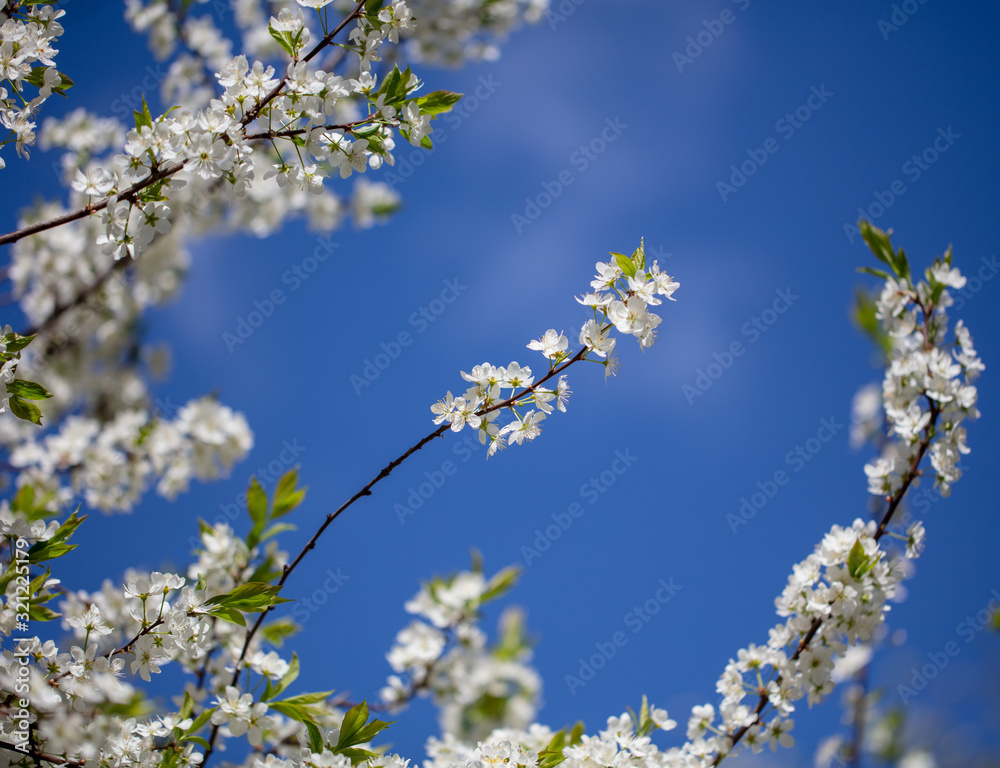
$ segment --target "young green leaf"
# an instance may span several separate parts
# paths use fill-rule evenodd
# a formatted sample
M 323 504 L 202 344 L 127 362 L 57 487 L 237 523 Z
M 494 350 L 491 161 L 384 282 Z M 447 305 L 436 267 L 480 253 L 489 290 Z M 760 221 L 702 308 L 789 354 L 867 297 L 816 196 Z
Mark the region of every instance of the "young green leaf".
M 135 126 L 136 130 L 139 131 L 143 127 L 151 127 L 153 122 L 151 113 L 143 95 L 142 100 L 142 111 L 134 110 Z
M 17 353 L 24 349 L 37 335 L 22 336 L 14 332 L 3 335 L 2 340 L 6 347 L 6 353 Z
M 8 402 L 11 411 L 17 418 L 42 426 L 41 412 L 36 406 L 15 395 L 11 395 Z
M 464 94 L 457 93 L 443 90 L 438 90 L 417 98 L 414 100 L 422 112 L 433 117 L 450 111 L 455 104 L 462 98 Z
M 247 507 L 251 520 L 256 523 L 265 521 L 267 513 L 267 494 L 254 476 L 251 480 L 247 495 Z
M 300 665 L 297 655 L 293 652 L 288 671 L 276 684 L 272 685 L 269 679 L 267 683 L 265 693 L 261 696 L 261 701 L 268 701 L 276 696 L 281 694 L 299 675 Z
M 631 258 L 623 254 L 613 252 L 609 252 L 615 259 L 617 264 L 628 277 L 634 277 L 636 270 L 636 265 L 632 262 Z

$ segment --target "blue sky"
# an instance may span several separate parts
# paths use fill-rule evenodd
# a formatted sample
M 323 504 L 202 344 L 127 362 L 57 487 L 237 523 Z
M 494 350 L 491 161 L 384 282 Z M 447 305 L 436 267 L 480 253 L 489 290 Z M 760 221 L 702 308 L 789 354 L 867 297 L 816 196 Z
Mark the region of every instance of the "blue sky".
M 964 625 L 1000 588 L 995 543 L 1000 534 L 991 469 L 999 462 L 993 367 L 1000 364 L 995 183 L 1000 172 L 996 9 L 984 3 L 847 3 L 775 8 L 758 1 L 656 3 L 563 0 L 560 15 L 513 35 L 499 60 L 456 71 L 419 67 L 428 87 L 469 94 L 449 121 L 437 121 L 430 155 L 403 145 L 396 171 L 414 154 L 420 163 L 397 185 L 405 206 L 385 227 L 335 232 L 336 252 L 297 284 L 285 275 L 309 267 L 317 236 L 294 224 L 268 240 L 217 237 L 194 244 L 192 270 L 182 296 L 150 317 L 149 336 L 174 345 L 174 374 L 156 393 L 177 403 L 216 389 L 224 402 L 246 413 L 257 439 L 253 453 L 226 481 L 197 487 L 172 505 L 152 498 L 130 517 L 92 517 L 81 533 L 104 553 L 67 560 L 67 582 L 92 589 L 127 566 L 183 567 L 197 516 L 210 520 L 237 501 L 252 473 L 293 453 L 310 492 L 284 547 L 296 552 L 322 519 L 394 457 L 433 428 L 429 406 L 447 391 L 465 389 L 458 372 L 482 362 L 543 365 L 524 345 L 552 326 L 574 339 L 586 315 L 575 301 L 609 250 L 632 252 L 641 237 L 682 287 L 665 308 L 659 342 L 644 354 L 623 339 L 621 373 L 606 383 L 597 366 L 574 366 L 569 413 L 549 417 L 539 440 L 486 461 L 484 451 L 461 453 L 462 434 L 435 441 L 337 521 L 286 587 L 286 597 L 305 598 L 336 569 L 348 579 L 307 623 L 296 647 L 317 686 L 373 697 L 389 671 L 383 655 L 407 617 L 401 608 L 423 578 L 468 566 L 470 547 L 482 550 L 488 571 L 519 561 L 526 569 L 510 601 L 525 606 L 546 688 L 540 720 L 557 727 L 582 718 L 592 730 L 645 694 L 683 723 L 692 705 L 716 700 L 715 680 L 737 649 L 765 639 L 791 565 L 807 556 L 828 528 L 867 514 L 865 455 L 848 447 L 849 403 L 858 386 L 881 379 L 870 348 L 847 317 L 854 289 L 872 283 L 854 269 L 873 262 L 863 242 L 846 231 L 864 209 L 921 268 L 952 243 L 956 265 L 972 278 L 960 311 L 988 368 L 980 382 L 981 420 L 970 426 L 967 474 L 944 501 L 924 486 L 914 504 L 928 531 L 928 547 L 889 622 L 908 641 L 877 656 L 872 678 L 891 701 L 930 655 L 956 641 L 961 651 L 908 707 L 917 733 L 949 763 L 999 747 L 999 637 Z M 109 103 L 141 82 L 148 57 L 142 41 L 127 39 L 117 4 L 83 12 L 71 4 L 60 63 L 79 84 L 53 111 Z M 772 764 L 809 766 L 818 739 L 842 730 L 836 694 L 825 706 L 796 714 L 797 747 L 772 758 Z M 389 735 L 402 754 L 418 757 L 436 726 L 424 701 L 401 715 Z M 40 190 L 34 169 L 55 159 L 38 152 L 27 165 L 7 155 L 4 217 Z M 572 692 L 565 676 L 619 630 L 629 641 L 594 679 Z M 229 350 L 223 337 L 277 288 L 288 297 L 246 342 Z M 526 565 L 523 548 L 575 501 L 586 510 L 543 555 Z M 449 459 L 458 471 L 401 524 L 393 507 Z M 790 479 L 735 533 L 725 518 L 780 470 Z M 352 380 L 403 332 L 413 341 L 360 393 Z M 698 397 L 684 393 L 735 342 L 745 351 Z M 680 587 L 667 604 L 635 630 L 634 608 L 655 596 L 662 580 Z M 618 453 L 635 458 L 615 475 Z M 592 478 L 605 489 L 590 503 Z M 97 34 L 117 44 L 92 48 Z

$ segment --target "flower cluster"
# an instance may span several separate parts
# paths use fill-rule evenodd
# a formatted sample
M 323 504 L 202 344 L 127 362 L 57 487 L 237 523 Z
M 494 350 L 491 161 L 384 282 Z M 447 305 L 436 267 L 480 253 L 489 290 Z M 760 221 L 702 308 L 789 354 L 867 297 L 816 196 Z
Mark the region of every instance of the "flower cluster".
M 157 493 L 171 499 L 187 488 L 191 479 L 207 480 L 226 475 L 235 462 L 242 460 L 253 446 L 253 438 L 244 416 L 210 398 L 201 398 L 181 407 L 173 418 L 158 418 L 144 410 L 125 410 L 104 424 L 91 417 L 71 416 L 62 422 L 57 432 L 42 436 L 27 431 L 11 451 L 10 464 L 19 470 L 18 483 L 51 493 L 51 507 L 53 511 L 70 502 L 75 492 L 81 494 L 89 506 L 106 511 L 130 511 L 153 478 L 158 478 Z
M 598 766 L 614 766 L 618 768 L 663 768 L 672 764 L 652 740 L 652 732 L 673 730 L 677 724 L 662 708 L 644 706 L 640 714 L 626 712 L 607 719 L 606 727 L 593 736 L 576 730 L 568 736 L 563 732 L 554 732 L 547 726 L 535 723 L 526 729 L 500 728 L 474 746 L 460 741 L 450 734 L 427 740 L 428 759 L 424 768 L 495 768 L 500 765 L 508 765 L 512 768 L 536 768 L 544 758 L 557 760 L 568 768 L 594 768 Z
M 485 633 L 478 627 L 479 609 L 483 604 L 502 595 L 513 585 L 516 571 L 507 568 L 488 580 L 478 569 L 431 581 L 405 606 L 407 611 L 420 617 L 399 632 L 387 659 L 396 673 L 406 673 L 406 679 L 392 674 L 381 696 L 387 705 L 396 709 L 418 695 L 432 695 L 439 706 L 442 731 L 464 741 L 475 741 L 499 727 L 525 728 L 533 721 L 541 692 L 541 681 L 536 671 L 527 664 L 531 654 L 524 635 L 523 616 L 520 611 L 509 609 L 501 616 L 499 629 L 500 641 L 496 647 L 488 647 Z
M 592 768 L 596 766 L 625 766 L 632 768 L 705 768 L 748 747 L 754 751 L 792 745 L 794 702 L 805 698 L 810 706 L 826 697 L 834 687 L 834 665 L 840 655 L 855 645 L 870 641 L 888 609 L 886 605 L 906 571 L 899 561 L 888 559 L 875 541 L 875 524 L 858 520 L 849 528 L 834 526 L 808 558 L 794 567 L 785 590 L 775 601 L 778 615 L 787 618 L 771 630 L 768 643 L 741 649 L 722 674 L 716 687 L 722 702 L 695 706 L 688 720 L 685 744 L 663 751 L 649 738 L 651 730 L 670 730 L 677 725 L 664 711 L 652 707 L 644 719 L 626 715 L 609 718 L 606 729 L 593 736 L 575 732 L 573 739 L 555 740 L 552 730 L 536 724 L 524 731 L 504 727 L 481 739 L 477 748 L 451 734 L 428 741 L 429 768 L 460 768 L 493 765 L 492 756 L 503 753 L 512 765 L 536 768 L 539 753 L 556 745 L 570 768 Z
M 512 443 L 517 444 L 533 439 L 541 433 L 539 423 L 556 408 L 563 412 L 570 392 L 565 376 L 560 376 L 555 388 L 542 388 L 542 384 L 576 361 L 600 358 L 608 376 L 615 371 L 614 359 L 610 357 L 617 341 L 611 334 L 612 329 L 635 336 L 644 350 L 653 345 L 661 318 L 648 308 L 662 304 L 661 295 L 672 300 L 679 283 L 660 269 L 656 260 L 647 269 L 643 243 L 630 257 L 613 252 L 614 262 L 596 264 L 597 274 L 591 284 L 594 291 L 576 299 L 579 303 L 592 308 L 593 317 L 582 326 L 579 336 L 580 350 L 570 354 L 568 338 L 551 328 L 539 339 L 528 343 L 528 348 L 542 353 L 548 359 L 548 374 L 536 381 L 530 368 L 513 361 L 505 367 L 485 363 L 475 366 L 470 373 L 461 372 L 462 377 L 473 385 L 462 396 L 456 397 L 449 391 L 444 399 L 431 406 L 435 424 L 448 423 L 453 431 L 459 431 L 467 424 L 478 431 L 481 444 L 489 441 L 488 456 Z M 508 409 L 514 418 L 502 427 L 496 423 L 501 409 Z M 531 405 L 536 407 L 523 415 L 517 410 Z
M 458 66 L 470 61 L 495 60 L 500 56 L 498 43 L 523 22 L 534 23 L 541 19 L 550 5 L 549 0 L 472 0 L 468 2 L 454 2 L 450 0 L 410 0 L 414 16 L 419 20 L 415 34 L 408 40 L 407 51 L 414 60 L 439 65 Z
M 914 282 L 904 253 L 894 251 L 885 232 L 866 225 L 863 231 L 874 252 L 893 268 L 895 274 L 879 273 L 886 281 L 876 304 L 876 313 L 891 341 L 891 357 L 882 386 L 882 399 L 890 434 L 897 439 L 885 445 L 880 458 L 865 467 L 871 493 L 880 496 L 891 496 L 899 491 L 906 476 L 929 448 L 930 460 L 936 475 L 936 486 L 943 496 L 949 496 L 951 485 L 961 477 L 960 458 L 969 452 L 963 420 L 978 418 L 977 390 L 973 383 L 984 367 L 975 350 L 970 333 L 960 319 L 954 327 L 954 342 L 949 342 L 947 308 L 953 303 L 947 289 L 964 287 L 965 279 L 953 265 L 950 249 L 926 270 L 924 281 Z
M 18 9 L 19 3 L 7 3 L 5 9 L 0 11 L 0 125 L 11 133 L 0 140 L 0 146 L 15 140 L 18 155 L 27 156 L 27 148 L 35 143 L 35 116 L 40 106 L 53 92 L 60 93 L 72 85 L 72 80 L 56 71 L 54 58 L 58 52 L 52 45 L 64 31 L 58 20 L 66 13 L 46 5 L 32 4 L 20 9 L 20 15 L 12 15 L 8 9 Z M 27 87 L 37 88 L 37 95 L 31 96 Z M 5 167 L 4 159 L 0 158 L 0 170 Z
M 260 746 L 264 738 L 289 729 L 287 719 L 270 712 L 268 705 L 231 686 L 233 668 L 242 664 L 273 683 L 287 675 L 291 666 L 274 652 L 263 652 L 259 639 L 252 641 L 240 661 L 247 630 L 209 613 L 220 601 L 206 599 L 246 581 L 259 567 L 280 569 L 288 557 L 271 545 L 263 552 L 234 537 L 228 525 L 202 528 L 200 556 L 186 574 L 128 572 L 119 586 L 106 581 L 98 592 L 67 592 L 60 606 L 63 626 L 76 639 L 67 652 L 50 640 L 20 639 L 17 651 L 32 662 L 28 665 L 34 736 L 49 754 L 60 754 L 71 760 L 90 760 L 126 765 L 158 764 L 163 739 L 193 726 L 189 714 L 163 715 L 147 721 L 125 715 L 142 696 L 135 686 L 138 679 L 148 682 L 174 661 L 199 678 L 199 685 L 189 684 L 184 697 L 192 704 L 214 694 L 214 702 L 205 701 L 205 719 L 222 728 L 227 736 L 247 738 L 251 745 Z M 9 649 L 0 658 L 0 685 L 12 692 L 20 664 Z M 9 591 L 0 613 L 0 629 L 6 636 L 13 632 L 16 607 Z M 193 743 L 179 747 L 180 765 L 197 765 L 203 756 Z M 34 530 L 34 535 L 21 528 L 20 533 L 36 544 L 53 540 L 54 529 Z M 56 579 L 41 586 L 34 598 L 40 602 L 51 598 Z M 3 532 L 9 536 L 13 530 L 5 523 Z
M 765 645 L 750 645 L 729 662 L 715 687 L 722 697 L 717 710 L 711 703 L 694 708 L 688 723 L 688 742 L 673 754 L 679 765 L 689 758 L 696 758 L 704 766 L 720 756 L 734 755 L 748 746 L 757 753 L 764 745 L 791 745 L 794 721 L 790 718 L 797 700 L 805 698 L 810 706 L 823 700 L 834 688 L 833 670 L 838 656 L 855 644 L 870 641 L 888 609 L 887 604 L 906 570 L 880 550 L 875 538 L 876 524 L 856 520 L 851 527 L 834 526 L 808 558 L 795 566 L 782 595 L 775 600 L 778 615 L 788 618 L 773 628 Z M 734 734 L 740 734 L 742 741 L 734 744 Z

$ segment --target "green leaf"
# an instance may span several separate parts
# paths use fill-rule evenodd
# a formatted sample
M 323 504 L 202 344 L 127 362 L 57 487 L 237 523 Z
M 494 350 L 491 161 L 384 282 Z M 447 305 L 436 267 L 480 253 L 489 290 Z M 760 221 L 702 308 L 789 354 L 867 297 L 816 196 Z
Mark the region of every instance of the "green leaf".
M 207 600 L 205 604 L 246 612 L 262 612 L 272 605 L 276 605 L 292 601 L 276 596 L 282 587 L 261 582 L 249 582 L 238 586 L 224 594 L 215 596 Z
M 412 100 L 419 106 L 420 111 L 433 117 L 451 111 L 452 107 L 462 98 L 464 94 L 457 93 L 443 90 L 438 90 Z
M 875 227 L 862 218 L 859 222 L 859 228 L 863 237 L 876 258 L 890 265 L 897 277 L 909 279 L 911 275 L 908 260 L 903 250 L 895 251 L 890 242 L 891 230 L 887 232 Z
M 363 701 L 351 708 L 345 715 L 342 721 L 340 735 L 337 746 L 338 750 L 348 746 L 352 746 L 360 742 L 353 740 L 355 736 L 361 729 L 364 725 L 369 715 L 369 711 L 365 699 Z
M 236 610 L 231 609 L 224 606 L 216 606 L 206 612 L 212 615 L 239 626 L 246 627 L 246 621 L 242 613 Z
M 247 505 L 249 514 L 252 521 L 257 522 L 262 521 L 266 518 L 267 512 L 267 495 L 255 477 L 253 477 L 248 489 L 247 500 Z
M 307 488 L 297 489 L 298 475 L 298 469 L 294 468 L 286 473 L 280 480 L 274 494 L 272 518 L 277 518 L 291 511 L 301 503 Z
M 189 735 L 180 737 L 180 742 L 192 742 L 207 750 L 212 748 L 207 740 L 199 736 Z
M 480 601 L 481 603 L 485 603 L 496 598 L 501 596 L 510 590 L 516 583 L 520 575 L 520 568 L 516 566 L 508 566 L 493 576 L 486 585 Z
M 637 270 L 645 270 L 644 238 L 641 238 L 640 245 L 632 255 L 631 260 L 636 266 Z
M 562 729 L 554 734 L 547 746 L 539 753 L 539 768 L 552 768 L 562 762 L 566 759 L 563 754 L 563 750 L 566 745 L 566 736 L 565 729 Z
M 87 518 L 87 514 L 81 517 L 77 517 L 78 507 L 59 527 L 52 537 L 48 539 L 45 543 L 67 540 Z
M 269 583 L 275 582 L 282 574 L 281 570 L 274 567 L 274 561 L 269 556 L 255 569 L 248 579 L 248 581 Z
M 642 702 L 639 714 L 638 727 L 645 728 L 647 724 L 651 722 L 650 717 L 650 708 L 649 708 L 647 696 L 644 694 L 642 698 Z
M 68 543 L 68 539 L 87 518 L 87 516 L 78 517 L 75 510 L 59 527 L 53 536 L 47 540 L 37 542 L 28 549 L 29 562 L 35 564 L 60 557 L 75 549 L 77 545 Z
M 891 359 L 892 347 L 892 339 L 884 330 L 876 314 L 877 308 L 875 299 L 863 290 L 857 290 L 852 313 L 852 318 L 857 326 L 873 341 L 883 354 L 886 360 Z
M 868 564 L 869 558 L 865 553 L 859 539 L 858 538 L 850 551 L 847 564 L 850 573 L 853 578 L 858 579 L 862 569 Z
M 279 45 L 285 51 L 294 58 L 295 54 L 291 34 L 288 32 L 280 32 L 269 26 L 268 30 L 271 36 Z
M 284 643 L 285 639 L 292 636 L 298 632 L 300 628 L 294 621 L 287 617 L 282 617 L 273 622 L 262 625 L 260 633 L 264 640 L 274 646 L 281 647 Z
M 308 734 L 310 747 L 310 751 L 316 754 L 321 754 L 325 747 L 321 733 L 317 725 L 307 720 L 305 724 Z
M 44 66 L 37 66 L 32 68 L 31 72 L 28 76 L 24 78 L 24 81 L 38 88 L 42 88 L 44 84 L 44 75 L 46 70 L 51 68 Z M 68 76 L 62 73 L 58 73 L 60 77 L 60 83 L 52 87 L 52 91 L 61 95 L 65 95 L 64 91 L 76 84 Z
M 356 743 L 367 743 L 372 741 L 378 733 L 388 727 L 391 723 L 375 719 L 365 725 L 355 736 Z
M 884 231 L 870 224 L 867 220 L 861 219 L 859 222 L 859 228 L 863 238 L 868 245 L 870 249 L 877 258 L 887 264 L 893 266 L 895 259 L 895 255 L 889 241 L 889 235 Z
M 292 658 L 289 664 L 289 668 L 285 675 L 273 686 L 270 680 L 267 681 L 265 692 L 260 699 L 265 702 L 279 695 L 299 676 L 300 665 L 297 654 L 293 653 Z
M 34 500 L 35 492 L 34 487 L 30 485 L 26 485 L 21 488 L 11 503 L 12 510 L 16 512 L 22 512 L 29 515 L 34 509 Z
M 363 763 L 371 763 L 383 756 L 375 752 L 359 748 L 348 748 L 341 750 L 335 750 L 335 753 L 342 754 L 350 759 L 354 765 L 359 765 Z
M 369 742 L 379 733 L 391 724 L 377 719 L 368 722 L 369 712 L 366 701 L 362 701 L 345 714 L 341 727 L 340 737 L 334 751 L 352 756 L 347 751 L 352 747 Z
M 142 111 L 134 110 L 135 127 L 138 132 L 142 127 L 147 126 L 151 127 L 153 122 L 150 111 L 143 95 L 142 100 Z
M 50 621 L 61 617 L 61 614 L 54 611 L 44 606 L 30 605 L 28 613 L 28 619 L 36 621 Z
M 299 722 L 314 722 L 325 714 L 324 710 L 309 705 L 324 701 L 334 692 L 328 691 L 300 695 L 281 701 L 273 701 L 269 703 L 269 707 Z
M 25 348 L 37 335 L 23 336 L 15 332 L 3 335 L 2 339 L 6 347 L 6 353 L 13 353 L 19 352 Z
M 266 540 L 285 531 L 296 530 L 297 526 L 287 523 L 280 523 L 268 527 L 260 536 L 260 541 Z
M 618 265 L 627 277 L 634 277 L 636 271 L 636 267 L 631 258 L 622 254 L 614 252 L 609 252 L 615 259 Z
M 194 701 L 189 692 L 185 691 L 182 705 L 178 711 L 177 715 L 180 720 L 186 719 L 193 713 Z M 179 730 L 175 728 L 174 730 Z
M 865 554 L 859 538 L 858 538 L 850 551 L 847 564 L 850 575 L 855 579 L 859 579 L 876 565 L 880 558 L 880 556 L 873 561 Z
M 392 71 L 386 76 L 381 85 L 373 96 L 372 101 L 377 101 L 377 97 L 384 94 L 385 98 L 383 103 L 387 104 L 391 104 L 399 98 L 400 90 L 404 88 L 402 96 L 405 96 L 405 89 L 406 81 L 403 80 L 403 75 L 398 68 L 398 66 L 394 66 Z
M 366 15 L 373 15 L 378 13 L 382 8 L 384 0 L 366 0 L 364 11 Z
M 40 410 L 34 405 L 15 395 L 11 395 L 9 399 L 9 404 L 11 412 L 17 417 L 40 426 L 42 425 L 41 414 Z
M 136 445 L 137 447 L 141 446 L 158 425 L 158 420 L 154 417 L 145 423 L 140 429 L 136 441 Z
M 216 711 L 217 707 L 213 707 L 204 709 L 193 722 L 191 726 L 187 729 L 186 734 L 195 734 L 208 722 L 212 715 Z

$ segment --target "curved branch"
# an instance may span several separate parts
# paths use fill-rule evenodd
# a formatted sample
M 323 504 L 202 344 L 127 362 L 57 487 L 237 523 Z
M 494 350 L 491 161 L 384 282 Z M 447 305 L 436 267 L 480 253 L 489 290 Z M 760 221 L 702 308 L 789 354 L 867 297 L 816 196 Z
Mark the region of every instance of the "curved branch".
M 395 468 L 434 439 L 443 435 L 450 427 L 449 423 L 444 423 L 409 448 L 384 467 L 365 485 L 335 510 L 327 515 L 324 521 L 294 559 L 284 567 L 278 586 L 283 586 L 293 571 L 311 550 L 315 548 L 319 539 L 333 521 L 357 501 L 363 497 L 371 495 L 372 488 L 391 473 Z M 512 406 L 518 401 L 536 390 L 544 383 L 577 362 L 585 359 L 588 349 L 585 345 L 573 356 L 558 366 L 550 369 L 548 373 L 536 382 L 507 399 L 476 411 L 477 415 L 484 415 L 493 411 Z M 231 685 L 236 686 L 242 673 L 242 664 L 247 654 L 252 640 L 268 614 L 273 610 L 274 606 L 269 606 L 258 618 L 247 634 L 239 658 L 236 663 Z M 219 726 L 214 724 L 208 741 L 210 746 L 205 753 L 204 765 L 214 748 Z
M 899 488 L 889 499 L 888 508 L 879 525 L 874 536 L 876 544 L 882 538 L 892 517 L 912 483 L 920 474 L 919 465 L 929 446 L 933 436 L 940 409 L 931 399 L 931 418 L 923 437 Z M 749 729 L 760 722 L 760 716 L 769 700 L 768 694 L 762 690 L 757 704 L 752 713 L 755 717 L 753 722 L 726 735 L 730 741 L 729 750 L 742 739 Z M 789 662 L 797 660 L 806 649 L 823 623 L 823 619 L 817 617 L 813 621 L 809 629 L 800 641 Z M 716 766 L 729 754 L 720 752 L 710 764 Z M 779 675 L 774 681 L 780 686 L 783 678 Z
M 0 236 L 0 245 L 10 244 L 28 236 L 78 220 L 105 209 L 111 198 L 109 197 L 97 203 L 91 204 L 71 212 L 47 221 L 36 223 L 10 233 Z M 125 190 L 118 193 L 117 199 L 127 199 L 133 202 L 136 194 L 143 189 L 175 174 L 183 168 L 187 161 L 183 161 L 166 167 L 158 169 L 145 178 Z

